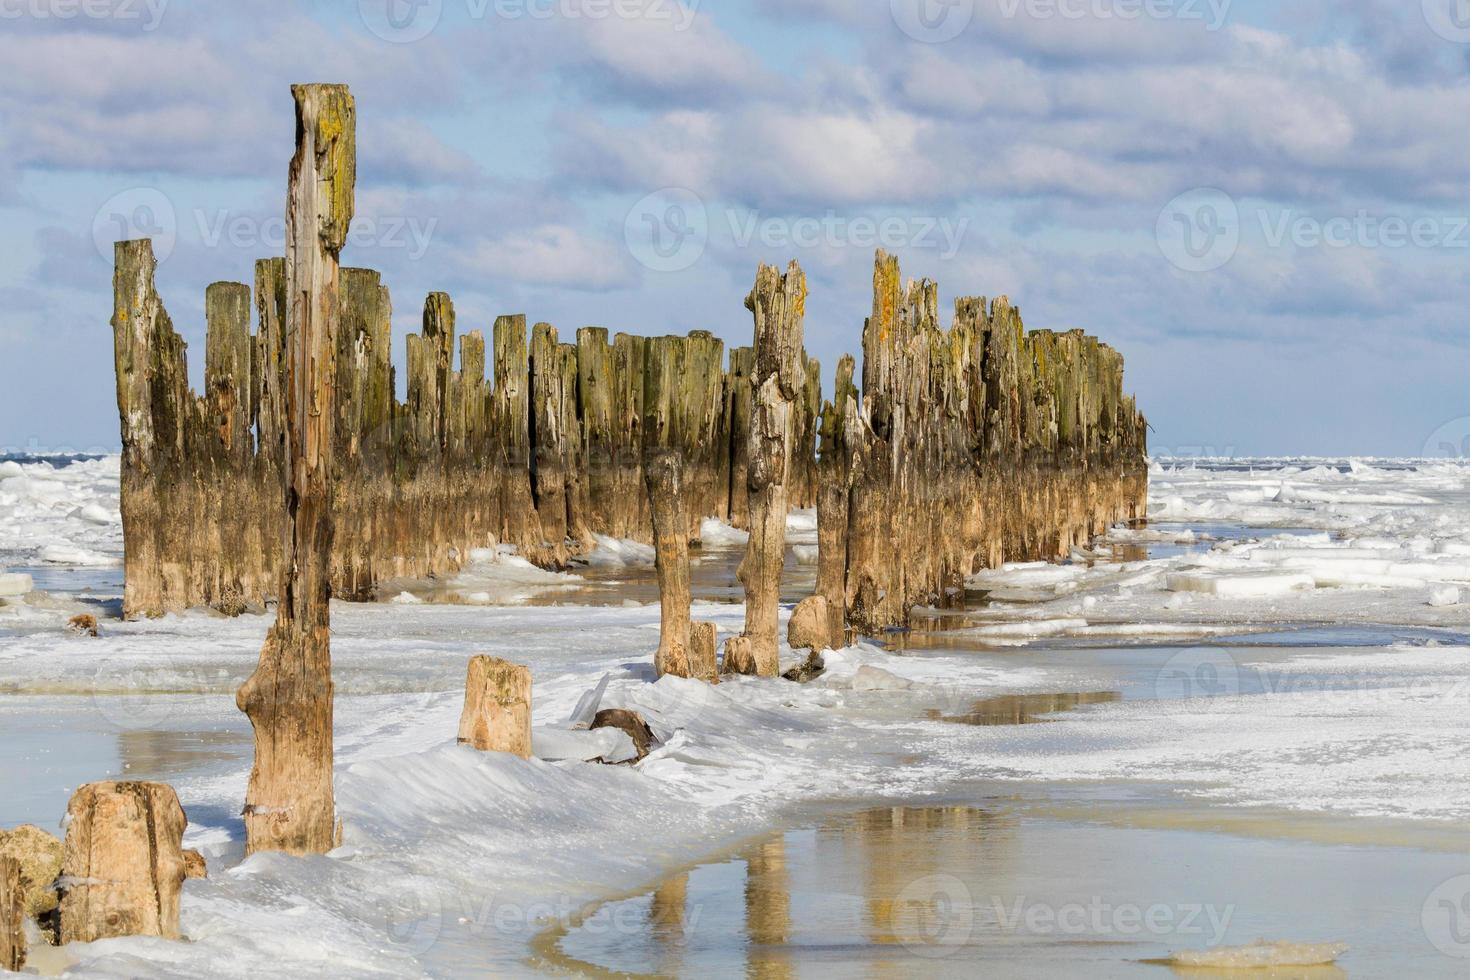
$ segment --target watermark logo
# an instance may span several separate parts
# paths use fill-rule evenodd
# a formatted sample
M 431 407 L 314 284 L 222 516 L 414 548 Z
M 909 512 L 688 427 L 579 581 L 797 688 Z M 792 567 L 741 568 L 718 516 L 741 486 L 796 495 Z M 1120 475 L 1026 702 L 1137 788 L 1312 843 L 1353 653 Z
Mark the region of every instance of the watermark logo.
M 79 18 L 94 20 L 110 20 L 123 22 L 140 21 L 142 31 L 151 32 L 158 28 L 167 7 L 168 0 L 0 0 L 0 20 L 17 20 L 22 19 L 70 21 Z
M 1168 203 L 1160 213 L 1156 225 L 1156 239 L 1161 252 L 1170 263 L 1185 272 L 1202 273 L 1220 269 L 1233 258 L 1239 248 L 1241 225 L 1238 206 L 1231 196 L 1216 188 L 1198 188 L 1180 195 Z
M 391 895 L 379 897 L 375 905 L 375 918 L 387 941 L 385 951 L 392 956 L 410 958 L 421 955 L 433 947 L 443 930 L 443 906 L 435 880 L 421 877 L 413 877 L 397 883 Z
M 1421 921 L 1425 935 L 1436 949 L 1446 956 L 1458 959 L 1470 959 L 1470 875 L 1460 875 L 1444 882 L 1429 895 L 1422 908 Z
M 644 197 L 632 207 L 625 218 L 624 231 L 626 245 L 636 260 L 648 269 L 658 272 L 678 272 L 690 268 L 703 256 L 709 240 L 709 221 L 708 212 L 701 198 L 690 190 L 675 187 L 662 189 Z
M 1470 43 L 1470 0 L 1422 0 L 1422 8 L 1425 19 L 1432 31 L 1440 37 L 1450 42 L 1463 44 Z
M 999 0 L 1001 15 L 1008 20 L 1021 16 L 1036 20 L 1072 20 L 1120 21 L 1157 20 L 1201 21 L 1208 31 L 1218 31 L 1225 26 L 1233 0 Z
M 284 216 L 263 217 L 224 210 L 194 209 L 190 214 L 199 241 L 206 248 L 229 247 L 281 253 L 286 248 L 287 230 Z M 372 216 L 360 215 L 354 217 L 347 235 L 347 244 L 352 247 L 402 251 L 412 262 L 422 258 L 429 248 L 438 225 L 438 218 L 400 215 Z
M 92 222 L 92 237 L 98 253 L 109 265 L 114 261 L 114 242 L 147 238 L 152 239 L 155 259 L 161 263 L 171 255 L 177 241 L 178 222 L 173 203 L 161 191 L 151 187 L 134 187 L 111 196 L 97 211 Z
M 384 41 L 397 44 L 410 43 L 426 38 L 437 26 L 443 14 L 443 0 L 358 0 L 359 15 L 368 31 Z
M 724 212 L 733 243 L 742 249 L 756 243 L 768 250 L 854 247 L 870 251 L 879 247 L 891 252 L 909 249 L 924 249 L 936 252 L 941 260 L 949 260 L 957 255 L 968 232 L 971 219 L 930 216 L 912 217 L 894 216 L 878 219 L 866 216 L 844 216 L 831 211 L 822 216 L 764 217 L 757 212 L 731 209 Z
M 152 729 L 178 715 L 181 704 L 200 704 L 234 690 L 237 684 L 224 667 L 206 665 L 167 656 L 161 659 L 151 657 L 145 661 L 124 657 L 104 658 L 94 673 L 92 685 L 92 702 L 101 715 L 120 731 Z
M 1429 436 L 1420 452 L 1423 459 L 1451 460 L 1462 461 L 1470 459 L 1470 416 L 1462 416 L 1444 423 Z
M 1221 650 L 1192 649 L 1181 652 L 1167 661 L 1156 676 L 1155 693 L 1158 698 L 1167 700 L 1223 697 L 1237 695 L 1241 692 L 1241 669 L 1230 655 Z
M 542 21 L 557 20 L 574 21 L 637 20 L 667 23 L 675 33 L 688 31 L 697 16 L 699 0 L 542 0 L 464 0 L 464 15 L 471 23 L 492 19 L 503 21 Z M 359 0 L 359 15 L 368 31 L 382 40 L 397 44 L 411 43 L 424 39 L 437 28 L 444 15 L 444 0 Z
M 951 955 L 969 942 L 975 927 L 976 914 L 971 892 L 962 880 L 952 875 L 938 874 L 921 877 L 911 882 L 899 892 L 894 901 L 892 928 L 894 935 L 903 946 L 920 957 L 939 958 Z
M 1199 903 L 1167 904 L 1116 903 L 1100 896 L 1064 903 L 1034 902 L 1023 896 L 1008 898 L 996 895 L 991 898 L 995 918 L 1001 929 L 1008 933 L 1037 936 L 1096 937 L 1205 937 L 1208 947 L 1218 946 L 1225 941 L 1236 906 Z
M 895 23 L 903 33 L 914 40 L 929 44 L 943 43 L 954 39 L 964 32 L 972 22 L 975 14 L 975 0 L 890 0 L 891 15 Z
M 1423 249 L 1439 248 L 1470 249 L 1470 216 L 1421 216 L 1410 218 L 1398 215 L 1376 215 L 1362 208 L 1352 215 L 1339 215 L 1322 218 L 1286 208 L 1276 213 L 1262 208 L 1258 213 L 1263 238 L 1270 248 L 1279 248 L 1289 243 L 1300 249 L 1327 248 L 1400 249 L 1410 246 Z

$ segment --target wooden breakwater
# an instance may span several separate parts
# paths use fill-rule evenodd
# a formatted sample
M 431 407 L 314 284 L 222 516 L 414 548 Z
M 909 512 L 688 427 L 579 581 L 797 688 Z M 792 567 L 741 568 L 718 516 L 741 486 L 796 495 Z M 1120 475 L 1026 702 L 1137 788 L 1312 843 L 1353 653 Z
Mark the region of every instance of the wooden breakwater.
M 457 337 L 453 301 L 442 292 L 425 299 L 421 332 L 407 336 L 406 401 L 396 398 L 389 290 L 371 269 L 341 270 L 341 325 L 335 344 L 333 593 L 343 598 L 368 599 L 379 581 L 452 573 L 474 549 L 503 542 L 544 567 L 558 566 L 590 547 L 592 533 L 650 541 L 652 525 L 644 474 L 649 453 L 672 448 L 682 456 L 692 541 L 704 516 L 746 526 L 755 360 L 750 346 L 730 349 L 708 332 L 650 339 L 588 326 L 564 343 L 553 326 L 499 316 L 489 340 L 478 329 Z M 863 631 L 903 624 L 912 603 L 944 603 L 970 571 L 1005 561 L 1058 559 L 1112 523 L 1144 517 L 1146 424 L 1123 386 L 1123 356 L 1082 331 L 1028 331 L 1007 299 L 960 298 L 950 328 L 940 327 L 936 283 L 902 281 L 896 259 L 880 253 L 875 267 L 873 308 L 863 327 L 863 368 L 843 358 L 829 400 L 822 401 L 818 363 L 802 354 L 806 383 L 794 405 L 788 499 L 791 507 L 819 506 L 819 591 Z M 114 334 L 123 447 L 122 504 L 125 540 L 126 616 L 151 615 L 205 604 L 231 613 L 262 605 L 274 593 L 285 512 L 283 369 L 286 269 L 283 258 L 257 262 L 254 286 L 217 282 L 206 289 L 205 391 L 198 395 L 187 384 L 186 348 L 157 295 L 151 243 L 140 239 L 116 245 Z
M 396 399 L 389 292 L 376 271 L 341 269 L 341 325 L 332 350 L 335 390 L 332 584 L 338 597 L 366 599 L 381 580 L 452 573 L 475 548 L 509 543 L 536 563 L 555 568 L 592 545 L 591 533 L 651 541 L 651 520 L 642 469 L 648 449 L 671 446 L 685 456 L 693 540 L 704 516 L 744 525 L 746 440 L 750 414 L 750 349 L 732 349 L 727 368 L 723 342 L 704 331 L 681 337 L 646 338 L 588 327 L 566 343 L 549 323 L 528 328 L 524 316 L 498 317 L 488 340 L 478 329 L 458 336 L 450 296 L 433 292 L 424 303 L 421 333 L 407 336 L 406 401 Z M 201 605 L 237 613 L 274 597 L 285 520 L 283 359 L 287 269 L 283 258 L 258 261 L 253 285 L 219 282 L 207 288 L 204 393 L 190 390 L 184 345 L 155 289 L 155 262 L 148 239 L 116 244 L 113 325 L 123 450 L 121 502 L 125 541 L 125 616 L 154 615 Z M 815 505 L 815 455 L 798 459 L 795 506 Z M 800 425 L 815 432 L 819 366 L 809 361 Z
M 1060 560 L 1115 522 L 1144 518 L 1147 498 L 1146 423 L 1133 398 L 1123 396 L 1123 356 L 1080 330 L 1025 332 L 1019 311 L 1006 299 L 960 298 L 949 330 L 940 326 L 935 282 L 901 280 L 897 258 L 879 252 L 875 265 L 873 307 L 863 329 L 862 392 L 857 391 L 851 357 L 839 362 L 833 397 L 822 409 L 818 503 L 820 544 L 818 589 L 836 615 L 845 608 L 850 625 L 864 633 L 904 624 L 915 604 L 944 604 L 962 591 L 965 574 L 1009 561 Z
M 289 420 L 328 445 L 311 447 L 326 513 L 312 516 L 333 596 L 366 600 L 386 580 L 450 574 L 477 548 L 509 544 L 536 564 L 556 568 L 593 546 L 595 534 L 652 541 L 651 463 L 677 456 L 678 518 L 694 542 L 705 516 L 755 528 L 762 559 L 742 564 L 742 581 L 759 595 L 759 660 L 773 661 L 774 599 L 785 535 L 778 510 L 818 506 L 819 582 L 835 636 L 848 622 L 865 632 L 906 623 L 910 606 L 955 598 L 967 573 L 1005 561 L 1058 559 L 1114 522 L 1144 517 L 1146 426 L 1132 399 L 1124 396 L 1122 355 L 1082 332 L 1027 331 L 1007 299 L 960 298 L 950 328 L 941 328 L 934 282 L 902 282 L 896 258 L 877 254 L 872 309 L 862 332 L 863 365 L 843 357 L 830 399 L 822 401 L 819 364 L 803 352 L 800 323 L 808 302 L 805 278 L 794 262 L 784 279 L 764 265 L 749 304 L 759 344 L 730 350 L 710 332 L 650 339 L 587 326 L 565 343 L 554 326 L 509 316 L 458 336 L 453 301 L 440 291 L 426 297 L 419 333 L 407 336 L 403 402 L 392 356 L 392 299 L 377 271 L 323 265 L 313 295 L 331 305 L 296 376 L 318 379 L 322 393 L 299 419 L 288 390 L 290 326 L 303 318 L 287 305 L 303 267 L 275 257 L 257 262 L 253 284 L 214 282 L 205 292 L 204 392 L 190 390 L 185 345 L 158 296 L 151 241 L 116 244 L 113 328 L 122 443 L 121 502 L 125 543 L 126 617 L 206 606 L 236 614 L 278 595 L 299 468 L 288 451 Z M 353 182 L 344 180 L 332 205 L 351 221 Z

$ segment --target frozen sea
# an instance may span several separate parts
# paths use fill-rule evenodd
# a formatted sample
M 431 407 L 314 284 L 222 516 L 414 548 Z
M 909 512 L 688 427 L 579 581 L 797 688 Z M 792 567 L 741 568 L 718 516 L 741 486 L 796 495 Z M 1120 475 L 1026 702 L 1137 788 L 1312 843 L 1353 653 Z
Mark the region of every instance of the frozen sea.
M 83 976 L 523 975 L 541 972 L 752 975 L 1170 975 L 1169 955 L 1270 939 L 1347 945 L 1337 964 L 1289 976 L 1464 976 L 1470 942 L 1470 467 L 1456 461 L 1340 460 L 1157 461 L 1151 468 L 1150 524 L 1115 531 L 1062 566 L 1016 565 L 972 576 L 962 607 L 917 611 L 914 630 L 828 655 L 828 674 L 808 685 L 738 678 L 715 687 L 651 675 L 658 616 L 649 548 L 608 540 L 573 574 L 548 573 L 489 549 L 450 580 L 391 583 L 380 603 L 333 606 L 337 795 L 344 845 L 323 858 L 243 857 L 240 815 L 252 744 L 232 693 L 253 667 L 271 617 L 222 618 L 205 612 L 122 623 L 117 457 L 0 460 L 0 827 L 30 822 L 56 831 L 70 791 L 85 781 L 123 776 L 170 781 L 190 815 L 186 843 L 206 853 L 211 877 L 185 885 L 182 943 L 130 938 L 65 948 L 56 962 Z M 466 659 L 481 652 L 531 665 L 538 760 L 482 755 L 454 744 Z M 559 760 L 583 740 L 568 724 L 580 699 L 606 676 L 602 704 L 641 711 L 663 744 L 637 767 Z M 710 523 L 695 559 L 696 617 L 739 631 L 738 532 Z M 806 595 L 814 573 L 814 515 L 792 515 L 785 599 Z M 99 639 L 68 635 L 65 621 L 86 610 L 102 621 Z

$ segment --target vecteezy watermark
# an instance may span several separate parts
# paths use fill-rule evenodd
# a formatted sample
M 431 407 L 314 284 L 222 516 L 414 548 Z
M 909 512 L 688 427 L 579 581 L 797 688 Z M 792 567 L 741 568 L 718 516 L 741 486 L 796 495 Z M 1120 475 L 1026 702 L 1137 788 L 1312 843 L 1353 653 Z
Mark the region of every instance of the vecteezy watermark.
M 683 188 L 671 187 L 656 191 L 640 199 L 625 216 L 624 235 L 626 245 L 636 260 L 650 270 L 661 272 L 678 272 L 689 268 L 703 256 L 709 240 L 709 216 L 703 201 L 696 193 Z
M 1172 446 L 1160 446 L 1151 443 L 1149 447 L 1149 458 L 1169 462 L 1195 460 L 1232 459 L 1238 455 L 1236 446 L 1217 446 L 1205 444 L 1180 444 Z
M 1425 459 L 1470 460 L 1470 416 L 1462 416 L 1446 422 L 1434 431 L 1426 440 L 1420 455 Z
M 1422 908 L 1421 921 L 1425 936 L 1436 949 L 1446 956 L 1458 959 L 1470 959 L 1470 875 L 1461 875 L 1443 882 L 1426 899 Z
M 1024 896 L 992 896 L 990 902 L 999 927 L 1007 933 L 1038 936 L 1089 937 L 1181 937 L 1204 936 L 1209 947 L 1218 946 L 1225 940 L 1236 906 L 1201 903 L 1150 903 L 1114 902 L 1097 895 L 1083 900 L 1056 903 L 1033 901 Z
M 969 942 L 976 924 L 976 911 L 970 889 L 961 879 L 946 873 L 921 877 L 907 884 L 895 897 L 892 907 L 890 926 L 894 936 L 905 948 L 923 958 L 941 958 L 951 955 Z
M 113 262 L 115 242 L 144 238 L 152 239 L 155 259 L 161 264 L 173 253 L 179 239 L 180 217 L 171 200 L 155 187 L 130 188 L 112 196 L 95 213 L 92 224 L 93 241 L 99 255 L 108 263 Z M 195 239 L 205 248 L 233 247 L 280 253 L 286 248 L 286 226 L 284 216 L 262 216 L 223 209 L 194 208 L 185 214 L 182 227 L 192 230 Z M 411 260 L 419 260 L 427 252 L 438 225 L 438 218 L 414 215 L 358 216 L 354 218 L 348 234 L 348 244 L 360 248 L 400 250 Z
M 686 188 L 665 188 L 639 199 L 625 216 L 624 235 L 629 252 L 641 264 L 654 271 L 669 272 L 686 270 L 702 257 L 714 232 L 727 236 L 730 243 L 743 250 L 755 245 L 767 250 L 833 248 L 930 249 L 942 259 L 952 259 L 959 251 L 970 226 L 970 219 L 935 216 L 849 216 L 830 211 L 822 215 L 764 215 L 755 210 L 730 208 L 713 215 L 699 196 Z
M 192 218 L 200 242 L 208 249 L 226 245 L 237 248 L 253 248 L 282 252 L 286 244 L 286 226 L 284 217 L 274 216 L 265 218 L 223 210 L 193 209 Z M 347 237 L 347 245 L 362 248 L 402 250 L 410 260 L 418 260 L 427 252 L 438 224 L 437 217 L 422 218 L 418 216 L 357 216 L 353 218 Z
M 1232 259 L 1239 247 L 1241 227 L 1239 208 L 1233 198 L 1223 191 L 1213 188 L 1198 188 L 1184 193 L 1170 201 L 1159 214 L 1156 225 L 1156 240 L 1163 256 L 1182 271 L 1201 273 L 1219 269 Z
M 1162 700 L 1183 700 L 1239 695 L 1242 689 L 1240 669 L 1234 658 L 1224 651 L 1216 649 L 1198 648 L 1183 651 L 1166 662 L 1156 676 L 1155 695 Z
M 1228 264 L 1240 247 L 1243 230 L 1258 230 L 1261 243 L 1267 248 L 1328 249 L 1470 249 L 1470 215 L 1404 215 L 1375 213 L 1361 208 L 1350 214 L 1320 215 L 1305 213 L 1290 207 L 1256 207 L 1243 214 L 1239 203 L 1227 193 L 1216 188 L 1199 188 L 1180 195 L 1161 210 L 1156 227 L 1156 238 L 1163 256 L 1182 271 L 1209 272 Z
M 151 32 L 159 26 L 168 4 L 168 0 L 0 0 L 0 20 L 18 20 L 22 19 L 67 21 L 79 18 L 93 20 L 140 21 L 142 31 Z
M 1154 20 L 1200 21 L 1208 31 L 1218 31 L 1224 27 L 1234 0 L 997 0 L 1001 16 L 1006 19 L 1064 20 L 1125 21 Z
M 880 247 L 890 251 L 909 248 L 935 250 L 944 261 L 953 258 L 959 251 L 970 224 L 969 218 L 891 216 L 880 219 L 864 216 L 844 216 L 831 211 L 822 216 L 764 217 L 757 212 L 731 209 L 724 213 L 734 243 L 742 249 L 756 243 L 768 249 L 838 247 L 856 247 L 868 250 Z
M 394 957 L 411 958 L 427 953 L 438 940 L 444 925 L 444 908 L 438 881 L 416 875 L 404 879 L 395 879 L 391 892 L 376 896 L 369 921 L 380 928 L 386 940 L 383 951 Z
M 1334 248 L 1399 249 L 1408 247 L 1470 249 L 1470 216 L 1420 216 L 1411 218 L 1397 215 L 1376 215 L 1362 208 L 1351 216 L 1340 215 L 1324 218 L 1300 213 L 1290 208 L 1277 210 L 1261 209 L 1257 213 L 1265 243 L 1271 248 L 1280 248 L 1287 244 L 1304 249 L 1323 247 Z
M 956 38 L 968 28 L 975 15 L 975 0 L 890 0 L 891 15 L 895 23 L 902 32 L 916 41 L 933 44 L 942 43 Z
M 222 665 L 210 665 L 166 655 L 143 660 L 122 656 L 104 659 L 94 672 L 91 689 L 93 704 L 101 716 L 122 732 L 152 728 L 179 714 L 181 706 L 202 704 L 234 691 L 240 682 Z
M 572 21 L 637 20 L 667 23 L 674 32 L 688 31 L 697 16 L 700 0 L 461 0 L 467 20 L 479 22 L 491 18 L 507 21 L 529 20 L 544 21 L 556 19 Z M 424 39 L 435 30 L 444 16 L 445 0 L 358 0 L 359 16 L 370 33 L 390 43 L 410 43 Z
M 92 237 L 98 253 L 108 264 L 114 260 L 114 246 L 116 242 L 145 238 L 152 239 L 155 259 L 161 263 L 173 252 L 177 239 L 177 216 L 171 200 L 155 187 L 136 187 L 124 190 L 112 196 L 97 209 L 92 224 Z
M 1470 0 L 1422 0 L 1422 8 L 1425 19 L 1432 31 L 1440 37 L 1451 42 L 1465 44 L 1470 43 Z

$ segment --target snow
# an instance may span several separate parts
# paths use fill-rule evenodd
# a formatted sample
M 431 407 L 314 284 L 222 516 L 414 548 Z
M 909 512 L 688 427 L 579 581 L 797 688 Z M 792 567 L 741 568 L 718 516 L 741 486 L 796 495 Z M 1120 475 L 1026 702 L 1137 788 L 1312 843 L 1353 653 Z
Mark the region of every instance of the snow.
M 547 594 L 574 601 L 590 579 L 536 568 L 508 549 L 479 550 L 445 583 L 392 583 L 379 604 L 333 605 L 337 807 L 345 825 L 343 847 L 323 857 L 243 856 L 239 811 L 249 767 L 249 731 L 232 697 L 255 663 L 271 617 L 222 618 L 204 610 L 125 624 L 106 612 L 115 597 L 46 588 L 46 576 L 114 567 L 121 554 L 116 458 L 65 465 L 0 463 L 0 563 L 24 571 L 0 577 L 0 739 L 16 746 L 0 777 L 43 784 L 57 801 L 27 817 L 51 827 L 76 780 L 118 775 L 138 742 L 176 728 L 227 734 L 238 741 L 208 764 L 188 761 L 167 772 L 191 818 L 185 841 L 208 856 L 212 877 L 185 885 L 182 944 L 131 938 L 66 949 L 90 975 L 403 975 L 516 972 L 543 914 L 622 894 L 769 828 L 786 813 L 834 799 L 924 799 L 1026 780 L 1142 787 L 1200 805 L 1435 823 L 1470 819 L 1470 609 L 1458 600 L 1470 580 L 1470 470 L 1456 464 L 1278 462 L 1243 468 L 1154 464 L 1151 527 L 1118 529 L 1064 566 L 1019 564 L 977 574 L 966 584 L 982 596 L 941 633 L 912 636 L 891 651 L 868 643 L 826 654 L 827 672 L 809 684 L 733 677 L 716 686 L 652 675 L 659 611 L 653 604 L 527 606 Z M 532 668 L 534 759 L 481 754 L 455 743 L 466 660 L 485 652 Z M 976 727 L 935 720 L 997 694 L 1119 691 L 1123 696 L 1021 727 Z M 660 741 L 641 764 L 606 766 L 581 760 L 627 756 L 626 735 L 585 729 L 599 706 L 640 711 Z M 37 749 L 23 736 L 38 713 L 71 718 L 96 741 Z M 646 575 L 651 548 L 602 538 L 586 564 Z M 728 560 L 744 533 L 705 521 L 703 560 Z M 732 634 L 743 625 L 740 605 L 697 601 L 692 614 Z M 799 563 L 815 540 L 815 514 L 797 512 L 787 527 Z M 103 613 L 100 640 L 67 635 L 65 620 L 81 609 Z M 1336 623 L 1328 640 L 1290 630 Z M 507 908 L 520 914 L 515 929 L 498 924 Z

